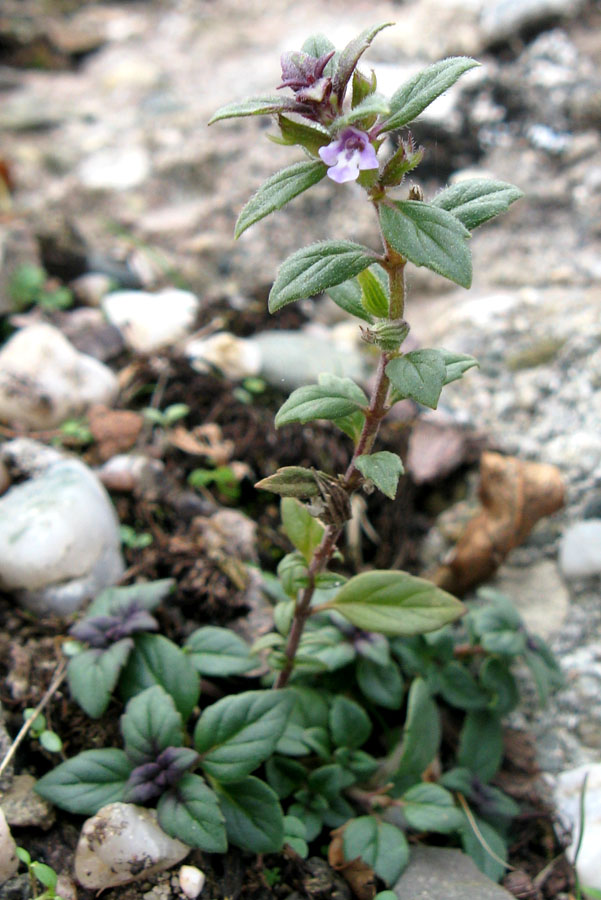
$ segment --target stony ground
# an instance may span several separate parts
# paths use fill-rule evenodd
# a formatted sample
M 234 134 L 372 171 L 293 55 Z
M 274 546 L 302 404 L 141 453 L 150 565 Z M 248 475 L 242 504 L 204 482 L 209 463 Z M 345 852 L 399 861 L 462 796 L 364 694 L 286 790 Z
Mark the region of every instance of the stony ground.
M 386 94 L 416 68 L 447 54 L 470 54 L 484 64 L 440 100 L 413 132 L 428 150 L 419 179 L 428 197 L 459 172 L 489 175 L 517 183 L 527 196 L 500 221 L 481 230 L 473 239 L 475 279 L 471 292 L 453 289 L 423 269 L 414 274 L 407 313 L 415 340 L 473 354 L 482 368 L 447 391 L 444 406 L 430 421 L 444 429 L 449 423 L 484 436 L 489 446 L 524 459 L 557 465 L 568 489 L 564 511 L 542 522 L 501 568 L 494 583 L 510 594 L 561 655 L 568 682 L 542 717 L 522 716 L 533 727 L 542 768 L 551 774 L 600 757 L 601 711 L 593 701 L 601 689 L 599 577 L 565 580 L 558 565 L 558 542 L 570 523 L 601 515 L 601 85 L 597 63 L 601 50 L 601 10 L 596 2 L 562 4 L 538 4 L 542 12 L 521 26 L 482 15 L 479 0 L 409 0 L 405 2 L 266 3 L 262 0 L 175 0 L 168 2 L 87 4 L 68 15 L 39 16 L 35 4 L 7 3 L 0 24 L 8 34 L 23 10 L 31 12 L 31 45 L 44 52 L 42 68 L 0 67 L 1 158 L 14 184 L 13 199 L 1 198 L 0 251 L 4 258 L 0 287 L 17 261 L 31 260 L 41 246 L 46 267 L 62 278 L 128 263 L 133 279 L 150 288 L 176 283 L 192 289 L 203 301 L 203 325 L 211 322 L 212 308 L 228 309 L 231 326 L 264 299 L 279 262 L 302 243 L 335 235 L 373 244 L 375 224 L 368 215 L 357 217 L 356 189 L 325 184 L 232 242 L 236 211 L 271 172 L 293 160 L 295 151 L 265 141 L 266 120 L 241 120 L 205 127 L 213 110 L 234 98 L 271 92 L 279 80 L 279 52 L 298 47 L 309 33 L 321 30 L 340 46 L 368 24 L 393 20 L 397 26 L 383 32 L 368 56 Z M 446 548 L 444 519 L 423 550 L 423 566 L 431 565 Z M 319 302 L 304 311 L 331 323 L 333 310 Z M 36 28 L 46 39 L 35 45 Z

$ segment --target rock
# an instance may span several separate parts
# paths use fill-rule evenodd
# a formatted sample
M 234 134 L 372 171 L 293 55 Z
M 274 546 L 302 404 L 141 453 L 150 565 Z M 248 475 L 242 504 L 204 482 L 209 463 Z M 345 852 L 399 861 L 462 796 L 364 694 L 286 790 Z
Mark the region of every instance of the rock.
M 27 827 L 32 826 L 41 828 L 45 830 L 52 826 L 55 820 L 55 815 L 53 807 L 34 791 L 36 780 L 32 775 L 26 774 L 15 775 L 11 788 L 0 794 L 0 806 L 10 826 Z
M 63 458 L 51 463 L 31 480 L 14 486 L 0 500 L 0 586 L 14 594 L 31 611 L 42 614 L 50 612 L 60 615 L 69 615 L 103 588 L 116 583 L 124 571 L 117 518 L 107 493 L 94 474 L 80 460 Z M 14 441 L 1 448 L 5 459 L 10 455 L 11 445 L 23 442 Z
M 235 380 L 258 374 L 261 366 L 261 352 L 255 341 L 239 338 L 227 332 L 220 332 L 203 339 L 190 341 L 185 348 L 186 355 L 195 370 L 203 372 L 216 368 L 227 378 Z
M 569 594 L 561 578 L 556 564 L 548 560 L 541 560 L 530 565 L 522 567 L 505 564 L 500 568 L 490 585 L 510 598 L 519 611 L 528 630 L 547 640 L 559 633 L 566 619 L 569 608 Z
M 119 291 L 107 295 L 102 302 L 102 307 L 110 322 L 119 328 L 129 346 L 137 352 L 149 354 L 168 347 L 185 337 L 193 326 L 200 306 L 198 298 L 190 292 L 172 288 L 155 293 L 140 291 Z
M 480 25 L 485 39 L 492 45 L 508 39 L 526 29 L 542 27 L 550 20 L 577 15 L 584 5 L 584 0 L 493 0 L 484 6 L 481 16 Z
M 85 308 L 78 308 L 61 317 L 60 326 L 63 333 L 78 351 L 101 361 L 105 362 L 118 356 L 124 349 L 125 343 L 118 328 L 106 321 L 105 317 L 99 309 Z
M 101 362 L 77 351 L 59 330 L 48 324 L 34 324 L 20 330 L 8 341 L 0 352 L 0 420 L 35 429 L 54 428 L 70 418 L 81 416 L 92 403 L 112 403 L 118 391 L 117 377 Z
M 565 771 L 557 776 L 555 795 L 557 811 L 572 835 L 572 841 L 566 852 L 573 863 L 579 846 L 577 859 L 575 863 L 578 876 L 583 889 L 592 888 L 601 891 L 601 857 L 599 850 L 601 843 L 601 763 L 594 763 Z M 580 804 L 584 792 L 584 826 L 582 840 L 580 844 Z
M 601 574 L 601 519 L 591 519 L 577 522 L 568 527 L 561 539 L 559 550 L 559 565 L 564 576 L 569 579 L 579 578 Z
M 0 884 L 2 884 L 16 874 L 19 866 L 19 862 L 15 852 L 16 845 L 9 828 L 2 810 L 0 808 Z
M 4 710 L 0 702 L 0 760 L 4 760 L 13 743 L 11 737 L 6 728 Z M 14 778 L 14 767 L 12 761 L 5 766 L 3 771 L 0 775 L 0 794 L 10 788 Z
M 188 900 L 195 900 L 203 890 L 206 880 L 205 874 L 195 866 L 183 865 L 179 871 L 179 884 L 182 892 Z
M 138 186 L 144 182 L 150 173 L 151 165 L 149 154 L 145 148 L 132 146 L 104 148 L 92 154 L 81 163 L 78 169 L 79 179 L 84 187 L 95 190 L 124 191 Z
M 84 823 L 76 851 L 74 867 L 76 880 L 84 887 L 93 890 L 99 890 L 136 880 L 145 879 L 150 875 L 169 868 L 184 859 L 190 851 L 189 847 L 180 841 L 168 837 L 157 824 L 155 811 L 134 805 L 117 802 L 103 807 L 97 814 Z
M 99 478 L 108 490 L 128 492 L 132 491 L 145 496 L 160 496 L 160 489 L 164 484 L 164 463 L 160 460 L 155 459 L 139 454 L 121 454 L 111 457 L 97 472 Z
M 512 900 L 513 896 L 482 874 L 470 857 L 458 850 L 421 846 L 412 847 L 409 864 L 394 887 L 394 892 L 400 900 L 476 900 Z
M 113 284 L 111 279 L 107 274 L 93 272 L 89 272 L 80 276 L 73 281 L 70 286 L 74 294 L 80 302 L 89 307 L 99 307 L 103 299 L 109 292 Z
M 261 352 L 261 368 L 260 373 L 272 386 L 287 390 L 291 390 L 305 384 L 316 382 L 319 374 L 325 372 L 353 378 L 364 382 L 367 374 L 367 366 L 358 348 L 350 346 L 344 341 L 336 342 L 331 332 L 326 329 L 315 329 L 298 332 L 280 330 L 261 333 L 252 338 L 252 342 Z
M 88 419 L 90 430 L 96 444 L 96 449 L 101 460 L 106 461 L 114 456 L 132 448 L 136 442 L 144 425 L 144 419 L 140 414 L 130 410 L 112 410 L 102 405 L 95 405 L 90 410 Z

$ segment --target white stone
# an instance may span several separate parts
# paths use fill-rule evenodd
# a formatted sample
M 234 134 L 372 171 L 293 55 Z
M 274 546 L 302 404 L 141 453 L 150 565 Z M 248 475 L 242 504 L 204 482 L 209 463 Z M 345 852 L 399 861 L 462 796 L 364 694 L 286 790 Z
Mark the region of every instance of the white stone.
M 122 147 L 117 148 L 106 148 L 93 153 L 80 164 L 78 174 L 81 182 L 85 187 L 96 190 L 127 190 L 142 184 L 150 173 L 150 158 L 147 151 L 141 147 Z
M 109 321 L 121 331 L 125 340 L 132 349 L 140 353 L 152 353 L 172 345 L 186 336 L 194 324 L 200 305 L 198 298 L 190 292 L 172 288 L 168 288 L 156 293 L 141 291 L 120 291 L 109 294 L 102 300 L 102 307 Z
M 195 900 L 203 890 L 206 880 L 206 876 L 201 870 L 194 866 L 184 865 L 179 869 L 179 881 L 180 887 L 185 896 L 190 900 Z
M 34 324 L 20 330 L 9 340 L 0 352 L 0 420 L 39 430 L 54 428 L 70 418 L 82 415 L 90 405 L 97 403 L 111 405 L 118 391 L 118 379 L 107 366 L 90 356 L 78 352 L 59 330 L 48 324 Z
M 16 874 L 19 866 L 19 862 L 15 852 L 16 845 L 6 821 L 3 811 L 0 808 L 0 884 L 2 884 Z
M 280 330 L 259 333 L 251 340 L 261 353 L 261 376 L 272 385 L 290 390 L 304 384 L 316 382 L 322 371 L 344 377 L 350 377 L 361 382 L 365 380 L 367 372 L 367 366 L 360 350 L 349 348 L 346 338 L 336 343 L 336 330 L 316 326 L 299 332 Z
M 481 17 L 481 28 L 486 39 L 492 41 L 497 41 L 505 39 L 517 33 L 523 28 L 552 17 L 568 15 L 572 16 L 576 15 L 583 5 L 583 0 L 493 0 L 484 7 Z
M 103 588 L 117 582 L 124 570 L 117 517 L 106 490 L 85 464 L 75 459 L 60 459 L 30 480 L 13 486 L 0 500 L 0 587 L 15 593 L 20 601 L 34 612 L 69 615 Z
M 569 594 L 561 578 L 556 564 L 549 560 L 541 560 L 525 567 L 512 566 L 508 564 L 502 565 L 491 584 L 496 589 L 510 598 L 520 613 L 528 630 L 547 640 L 558 634 L 561 630 L 569 609 Z
M 193 368 L 199 371 L 206 371 L 214 367 L 229 379 L 238 380 L 258 374 L 261 364 L 261 351 L 252 341 L 243 339 L 226 332 L 219 332 L 204 339 L 190 341 L 186 347 L 186 355 L 190 361 Z
M 170 868 L 185 858 L 191 848 L 180 841 L 167 836 L 157 823 L 155 811 L 134 805 L 117 802 L 105 806 L 94 816 L 84 823 L 76 851 L 74 867 L 76 880 L 84 887 L 93 890 L 102 890 L 106 888 L 145 878 L 152 874 Z
M 576 868 L 582 888 L 601 890 L 601 854 L 598 850 L 601 846 L 601 763 L 591 763 L 561 773 L 557 778 L 555 793 L 558 814 L 572 833 L 572 842 L 567 850 L 568 857 L 574 862 L 580 836 L 580 808 L 582 793 L 584 789 L 584 825 L 582 839 L 576 862 Z
M 589 519 L 575 523 L 567 528 L 561 539 L 559 549 L 559 565 L 564 576 L 569 579 L 584 577 L 601 574 L 601 519 Z

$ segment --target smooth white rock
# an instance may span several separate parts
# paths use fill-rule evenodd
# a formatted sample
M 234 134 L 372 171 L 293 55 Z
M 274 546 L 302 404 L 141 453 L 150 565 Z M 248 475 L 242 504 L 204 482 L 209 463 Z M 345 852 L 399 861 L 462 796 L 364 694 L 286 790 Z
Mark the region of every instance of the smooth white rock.
M 601 519 L 587 519 L 573 524 L 567 528 L 561 539 L 559 549 L 559 565 L 563 575 L 568 579 L 572 579 L 594 575 L 601 574 Z
M 31 480 L 15 485 L 0 500 L 0 587 L 15 594 L 21 603 L 34 612 L 69 615 L 103 588 L 116 583 L 123 573 L 124 567 L 120 546 L 119 523 L 109 497 L 97 478 L 86 465 L 75 459 L 61 459 L 53 462 Z
M 349 377 L 361 382 L 365 380 L 368 370 L 360 349 L 349 347 L 346 336 L 337 339 L 339 333 L 334 329 L 316 327 L 299 332 L 279 330 L 260 333 L 250 340 L 259 348 L 262 360 L 260 374 L 272 385 L 290 390 L 305 384 L 316 382 L 320 373 L 325 372 L 344 377 Z
M 132 881 L 146 878 L 152 874 L 169 868 L 184 859 L 191 849 L 185 844 L 166 835 L 157 823 L 155 811 L 131 804 L 116 802 L 103 807 L 98 813 L 84 823 L 76 851 L 74 867 L 76 880 L 84 887 L 93 890 L 100 890 Z
M 120 330 L 125 340 L 132 349 L 140 353 L 152 353 L 176 343 L 187 335 L 194 324 L 200 305 L 198 298 L 190 292 L 172 288 L 168 288 L 156 293 L 141 291 L 118 291 L 107 295 L 102 302 L 102 307 L 109 321 Z
M 95 190 L 125 190 L 133 188 L 143 183 L 149 175 L 151 166 L 148 152 L 142 147 L 130 146 L 102 149 L 88 156 L 80 165 L 78 169 L 79 178 L 83 186 Z
M 205 874 L 195 866 L 185 865 L 179 869 L 179 882 L 181 890 L 188 900 L 195 900 L 203 890 L 206 880 Z
M 0 807 L 0 884 L 2 884 L 16 874 L 19 866 L 19 862 L 15 852 L 16 848 L 15 842 L 12 836 L 2 809 Z
M 576 868 L 581 885 L 585 888 L 601 889 L 601 763 L 591 763 L 563 772 L 557 776 L 555 795 L 558 813 L 572 833 L 572 842 L 566 852 L 573 863 L 580 836 L 580 804 L 585 778 L 588 773 L 584 798 L 584 826 L 582 840 L 576 862 Z
M 502 565 L 491 582 L 491 586 L 511 598 L 523 619 L 527 629 L 548 641 L 560 632 L 569 612 L 569 594 L 555 563 L 550 560 L 541 560 L 524 567 L 513 566 L 507 563 Z
M 0 421 L 16 423 L 23 426 L 41 430 L 56 427 L 68 419 L 82 415 L 93 403 L 111 405 L 118 392 L 118 381 L 114 373 L 105 365 L 92 357 L 78 352 L 59 330 L 48 324 L 34 324 L 20 330 L 8 341 L 0 352 Z
M 252 340 L 239 338 L 227 332 L 218 332 L 204 339 L 193 340 L 188 343 L 185 350 L 186 355 L 194 369 L 203 372 L 215 367 L 226 377 L 233 380 L 239 380 L 249 376 L 258 374 L 261 366 L 261 351 Z

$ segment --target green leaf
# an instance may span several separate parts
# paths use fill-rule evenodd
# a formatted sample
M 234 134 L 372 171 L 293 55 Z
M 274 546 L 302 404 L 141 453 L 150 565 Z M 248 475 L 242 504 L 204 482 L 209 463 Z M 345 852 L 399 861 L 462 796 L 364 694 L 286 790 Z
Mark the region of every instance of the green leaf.
M 376 874 L 389 885 L 396 882 L 409 860 L 409 847 L 403 833 L 393 825 L 381 822 L 373 816 L 362 816 L 350 821 L 343 833 L 343 850 L 345 858 L 349 862 L 358 858 L 373 868 Z
M 36 782 L 35 789 L 42 797 L 60 808 L 79 815 L 92 816 L 104 805 L 114 802 L 122 801 L 125 784 L 133 768 L 122 750 L 109 748 L 85 751 L 61 764 L 49 772 Z
M 512 203 L 524 196 L 523 192 L 514 185 L 500 181 L 478 178 L 462 181 L 442 191 L 432 200 L 432 204 L 442 209 L 449 211 L 459 219 L 463 225 L 471 231 L 477 226 L 506 211 Z
M 310 160 L 296 163 L 280 171 L 267 179 L 241 211 L 235 227 L 235 238 L 239 237 L 246 229 L 271 213 L 280 209 L 291 200 L 317 183 L 324 177 L 327 171 L 327 167 L 323 162 Z
M 530 643 L 536 646 L 535 650 L 526 649 L 524 653 L 524 660 L 529 668 L 535 683 L 541 703 L 545 704 L 551 691 L 564 686 L 564 677 L 556 659 L 544 641 L 539 636 L 530 636 Z
M 167 834 L 182 841 L 190 846 L 199 848 L 207 853 L 224 853 L 227 849 L 227 841 L 223 815 L 216 796 L 200 776 L 193 774 L 185 774 L 176 785 L 161 796 L 157 805 L 157 813 L 160 826 Z
M 114 615 L 135 606 L 151 611 L 158 607 L 163 599 L 174 589 L 175 579 L 167 578 L 150 582 L 144 582 L 127 586 L 106 588 L 93 600 L 86 610 L 84 619 L 107 615 Z
M 67 668 L 67 676 L 70 690 L 74 699 L 91 718 L 99 718 L 105 711 L 109 703 L 111 695 L 118 681 L 122 669 L 134 645 L 131 638 L 126 638 L 117 642 L 105 650 L 94 648 L 83 651 L 70 659 Z
M 357 281 L 361 288 L 361 301 L 364 308 L 367 312 L 379 318 L 388 316 L 389 308 L 389 296 L 384 284 L 371 268 L 363 271 L 357 277 Z
M 335 763 L 331 763 L 314 770 L 309 776 L 307 780 L 307 784 L 309 791 L 325 797 L 330 803 L 338 798 L 342 791 L 356 782 L 356 777 L 349 771 L 343 768 L 340 764 Z
M 359 103 L 345 114 L 336 119 L 336 129 L 339 131 L 363 119 L 371 119 L 373 122 L 378 115 L 386 115 L 389 111 L 389 102 L 382 95 L 375 93 L 371 93 Z
M 480 64 L 469 57 L 451 57 L 429 66 L 412 77 L 393 94 L 390 102 L 391 116 L 382 126 L 381 131 L 387 131 L 400 128 L 412 121 L 439 96 L 456 82 L 463 73 Z
M 487 782 L 495 775 L 499 768 L 503 755 L 503 733 L 500 718 L 492 713 L 485 711 L 474 711 L 467 714 L 461 731 L 457 759 L 458 765 L 469 769 L 477 775 L 482 782 Z
M 307 858 L 308 854 L 308 846 L 306 840 L 307 836 L 305 824 L 295 816 L 288 815 L 284 817 L 284 844 L 289 846 L 303 859 Z
M 376 35 L 384 29 L 395 23 L 385 22 L 365 29 L 340 52 L 332 80 L 332 92 L 342 99 L 348 83 L 362 54 L 367 50 Z
M 410 784 L 419 780 L 438 752 L 441 738 L 441 726 L 438 708 L 432 697 L 427 685 L 422 678 L 415 678 L 411 686 L 408 698 L 407 712 L 403 734 L 399 763 L 394 774 L 401 779 L 400 784 L 408 780 Z
M 409 789 L 402 797 L 403 802 L 402 811 L 410 827 L 418 831 L 422 831 L 446 834 L 460 830 L 464 824 L 465 820 L 464 814 L 456 808 L 452 795 L 440 785 L 427 783 L 421 783 Z
M 484 710 L 489 705 L 490 695 L 476 680 L 465 666 L 456 661 L 450 661 L 439 671 L 436 683 L 437 689 L 442 695 L 446 702 L 453 706 L 466 710 Z
M 172 698 L 160 685 L 156 685 L 136 695 L 128 703 L 121 719 L 121 730 L 124 739 L 126 755 L 134 766 L 155 761 L 160 752 L 168 747 L 180 747 L 183 743 L 183 725 L 181 715 L 176 709 Z
M 299 499 L 307 499 L 318 495 L 319 491 L 313 470 L 298 466 L 287 466 L 278 469 L 274 474 L 263 479 L 255 484 L 255 488 L 272 492 L 284 497 L 291 497 Z
M 356 68 L 352 77 L 352 96 L 351 105 L 354 109 L 364 98 L 375 91 L 377 87 L 377 79 L 374 71 L 372 69 L 369 77 L 365 75 Z
M 269 311 L 273 313 L 291 302 L 318 294 L 353 277 L 375 261 L 375 253 L 364 246 L 346 241 L 323 241 L 301 249 L 293 254 L 281 265 L 269 296 Z M 446 214 L 460 227 L 458 221 L 450 214 Z
M 397 454 L 387 451 L 379 451 L 370 455 L 360 455 L 355 462 L 356 467 L 365 477 L 369 479 L 387 496 L 391 499 L 395 499 L 400 475 L 404 474 L 404 469 L 401 459 Z
M 456 598 L 436 587 L 432 583 L 400 571 L 381 570 L 363 573 L 350 579 L 325 607 L 336 610 L 358 628 L 387 635 L 413 635 L 435 630 L 453 621 L 463 613 L 464 607 Z
M 317 419 L 336 419 L 347 416 L 368 405 L 368 400 L 364 392 L 349 378 L 325 374 L 319 375 L 319 384 L 303 386 L 294 390 L 276 414 L 275 423 L 276 428 L 295 422 L 304 423 Z
M 58 877 L 56 872 L 49 866 L 38 861 L 34 861 L 31 865 L 31 869 L 37 880 L 41 882 L 46 887 L 53 891 L 56 887 Z
M 330 711 L 329 720 L 330 730 L 334 744 L 338 747 L 348 747 L 356 749 L 363 745 L 370 735 L 372 728 L 370 720 L 364 709 L 357 703 L 341 695 L 334 697 Z
M 173 698 L 176 707 L 181 714 L 185 723 L 198 701 L 200 690 L 200 681 L 197 673 L 184 651 L 162 635 L 142 634 L 134 638 L 135 646 L 123 671 L 119 684 L 121 695 L 127 700 L 149 687 L 158 684 Z
M 320 33 L 318 33 L 308 37 L 304 42 L 301 48 L 303 52 L 315 57 L 318 58 L 336 49 L 335 48 L 331 41 L 324 35 Z M 328 71 L 326 67 L 326 72 Z
M 390 709 L 399 709 L 403 696 L 403 682 L 398 666 L 394 663 L 383 665 L 376 663 L 369 659 L 363 658 L 358 661 L 356 671 L 357 680 L 363 695 L 377 705 Z
M 403 398 L 409 398 L 431 408 L 436 409 L 446 375 L 446 368 L 441 354 L 436 350 L 425 349 L 413 351 L 390 361 L 386 367 L 386 373 L 393 386 Z
M 323 823 L 323 813 L 315 810 L 303 803 L 295 803 L 290 806 L 288 812 L 303 823 L 307 841 L 312 841 L 318 836 L 322 829 Z
M 519 691 L 515 680 L 508 666 L 507 661 L 498 658 L 490 657 L 485 660 L 480 669 L 479 678 L 482 685 L 493 696 L 488 706 L 499 715 L 505 715 L 517 706 L 519 699 Z
M 293 545 L 303 556 L 309 565 L 314 551 L 321 542 L 325 528 L 315 517 L 311 516 L 305 506 L 295 499 L 286 497 L 281 500 L 281 515 L 284 531 Z
M 328 288 L 327 292 L 333 302 L 346 312 L 373 325 L 373 316 L 367 312 L 362 303 L 362 292 L 356 277 L 342 283 Z
M 473 824 L 467 821 L 461 832 L 461 839 L 464 851 L 469 855 L 480 870 L 493 881 L 498 882 L 507 868 L 503 861 L 507 859 L 507 847 L 504 840 L 494 828 L 481 818 L 472 814 Z
M 380 221 L 383 235 L 393 248 L 417 266 L 424 266 L 465 288 L 470 288 L 472 279 L 472 267 L 470 250 L 466 240 L 470 233 L 455 216 L 445 210 L 421 201 L 396 201 L 391 205 L 380 204 Z
M 306 780 L 306 769 L 302 764 L 294 760 L 284 756 L 274 755 L 268 759 L 265 765 L 265 769 L 267 780 L 272 788 L 281 799 L 287 797 Z
M 475 358 L 465 354 L 458 354 L 442 349 L 436 351 L 442 356 L 446 369 L 446 373 L 444 383 L 445 385 L 461 378 L 466 371 L 475 366 L 479 367 L 479 363 Z
M 31 863 L 31 857 L 27 850 L 21 847 L 16 847 L 15 852 L 18 859 L 28 867 Z
M 279 136 L 267 135 L 275 143 L 286 145 L 299 145 L 309 151 L 312 155 L 317 156 L 320 147 L 331 142 L 331 136 L 328 130 L 316 123 L 310 126 L 282 115 L 278 115 Z
M 284 732 L 293 702 L 293 697 L 282 691 L 274 692 L 258 690 L 225 697 L 204 710 L 194 730 L 194 745 L 202 757 L 201 765 L 206 772 L 221 782 L 239 781 L 247 776 L 274 752 L 277 743 Z
M 39 740 L 42 747 L 49 752 L 54 753 L 59 753 L 63 747 L 63 743 L 58 734 L 50 730 L 43 730 L 39 736 Z
M 240 101 L 233 102 L 219 108 L 213 115 L 208 123 L 210 125 L 218 121 L 230 118 L 260 115 L 266 115 L 288 111 L 295 111 L 296 103 L 293 98 L 278 96 L 267 97 L 251 98 Z
M 255 853 L 275 853 L 281 851 L 284 840 L 284 819 L 282 810 L 277 796 L 269 786 L 257 778 L 250 776 L 236 783 L 225 785 L 216 785 L 221 808 L 225 817 L 226 830 L 229 841 L 242 849 Z
M 332 671 L 342 668 L 352 662 L 356 655 L 356 649 L 335 626 L 322 626 L 314 630 L 306 629 L 300 643 L 297 664 L 300 670 L 309 661 L 318 661 L 324 669 Z
M 195 631 L 186 639 L 185 646 L 189 658 L 198 673 L 208 676 L 227 676 L 245 673 L 257 667 L 257 659 L 253 657 L 247 644 L 242 638 L 230 629 L 213 626 L 204 626 Z
M 357 444 L 363 429 L 365 421 L 365 417 L 362 412 L 357 411 L 349 416 L 341 417 L 333 420 L 333 424 L 345 433 L 352 440 L 354 444 Z

